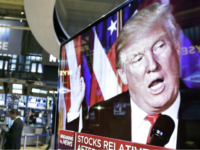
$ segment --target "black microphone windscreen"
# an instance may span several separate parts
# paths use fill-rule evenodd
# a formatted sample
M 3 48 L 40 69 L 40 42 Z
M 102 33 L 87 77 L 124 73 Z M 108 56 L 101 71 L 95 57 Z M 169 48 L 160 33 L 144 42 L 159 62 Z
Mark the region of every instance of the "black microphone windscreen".
M 150 136 L 151 136 L 150 142 L 149 143 L 150 145 L 163 146 L 167 144 L 168 143 L 171 136 L 174 130 L 175 126 L 175 124 L 172 118 L 166 115 L 163 115 L 159 116 L 154 125 L 152 128 Z

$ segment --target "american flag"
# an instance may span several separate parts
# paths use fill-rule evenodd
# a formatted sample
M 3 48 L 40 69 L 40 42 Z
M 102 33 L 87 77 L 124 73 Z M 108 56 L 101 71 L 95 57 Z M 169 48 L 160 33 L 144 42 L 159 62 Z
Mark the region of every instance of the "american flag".
M 116 70 L 115 59 L 115 42 L 120 31 L 125 23 L 132 17 L 134 13 L 137 9 L 139 5 L 138 0 L 132 5 L 130 4 L 98 24 L 77 37 L 62 47 L 61 54 L 60 70 L 70 70 L 71 74 L 70 76 L 60 76 L 59 88 L 64 94 L 59 94 L 59 110 L 63 109 L 60 113 L 67 113 L 70 108 L 70 91 L 72 76 L 76 71 L 79 65 L 81 65 L 81 76 L 83 76 L 86 85 L 85 96 L 85 100 L 88 108 L 100 101 L 108 100 L 111 98 L 128 89 L 128 85 L 123 85 L 120 80 Z M 64 115 L 62 114 L 62 117 L 58 117 L 62 120 L 59 126 L 60 128 L 64 129 L 65 127 L 66 114 Z
M 106 19 L 76 38 L 72 41 L 66 44 L 65 47 L 69 69 L 73 74 L 76 70 L 79 65 L 83 66 L 82 67 L 82 75 L 86 84 L 85 99 L 88 107 L 90 107 L 96 103 L 105 100 L 107 100 L 128 89 L 128 87 L 122 84 L 117 74 L 115 63 L 115 42 L 117 38 L 119 30 L 123 27 L 120 24 L 120 17 L 124 24 L 125 22 L 122 18 L 124 17 L 119 11 Z M 134 13 L 133 7 L 129 5 L 124 9 L 120 11 L 126 14 L 126 21 L 134 14 L 129 13 L 130 12 Z M 66 102 L 67 113 L 70 107 L 69 101 Z M 123 11 L 128 11 L 126 13 Z M 127 14 L 129 15 L 127 18 Z

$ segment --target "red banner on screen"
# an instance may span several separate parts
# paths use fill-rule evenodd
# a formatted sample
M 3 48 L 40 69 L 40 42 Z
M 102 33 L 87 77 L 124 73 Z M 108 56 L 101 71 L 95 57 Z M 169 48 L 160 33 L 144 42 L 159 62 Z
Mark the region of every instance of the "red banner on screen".
M 162 147 L 160 147 L 148 145 L 136 143 L 131 142 L 127 141 L 120 140 L 104 137 L 87 134 L 81 133 L 76 133 L 76 142 L 75 149 L 82 150 L 94 150 L 98 149 L 105 150 L 140 150 L 157 149 L 164 149 L 169 150 L 169 149 Z
M 67 130 L 60 130 L 59 137 L 59 143 L 58 148 L 61 149 L 74 149 L 74 138 L 75 134 L 74 134 L 75 132 Z

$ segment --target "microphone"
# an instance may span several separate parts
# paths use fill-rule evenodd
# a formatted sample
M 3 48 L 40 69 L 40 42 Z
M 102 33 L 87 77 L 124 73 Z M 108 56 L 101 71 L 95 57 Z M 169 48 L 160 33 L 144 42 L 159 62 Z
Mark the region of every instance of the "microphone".
M 175 124 L 171 117 L 170 117 L 166 115 L 160 115 L 157 119 L 153 127 L 152 128 L 150 136 L 151 138 L 150 137 L 150 142 L 147 144 L 152 145 L 159 146 L 163 147 L 164 146 L 168 143 L 171 136 L 174 130 L 175 126 Z

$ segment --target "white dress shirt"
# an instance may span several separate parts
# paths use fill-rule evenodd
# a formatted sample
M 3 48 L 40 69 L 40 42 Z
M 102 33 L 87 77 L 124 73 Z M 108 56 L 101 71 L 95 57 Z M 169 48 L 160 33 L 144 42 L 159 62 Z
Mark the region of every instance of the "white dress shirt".
M 131 130 L 132 134 L 131 133 L 132 138 L 132 142 L 146 144 L 149 132 L 151 125 L 151 123 L 147 120 L 145 118 L 148 114 L 141 109 L 135 104 L 131 98 L 130 97 L 131 105 L 131 110 L 132 128 Z M 175 127 L 169 142 L 164 146 L 167 148 L 169 148 L 176 149 L 177 137 L 178 119 L 178 112 L 180 104 L 180 93 L 179 93 L 174 103 L 168 109 L 161 113 L 169 116 L 172 118 L 175 124 Z

